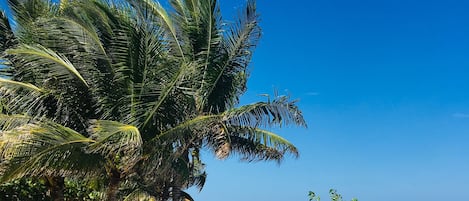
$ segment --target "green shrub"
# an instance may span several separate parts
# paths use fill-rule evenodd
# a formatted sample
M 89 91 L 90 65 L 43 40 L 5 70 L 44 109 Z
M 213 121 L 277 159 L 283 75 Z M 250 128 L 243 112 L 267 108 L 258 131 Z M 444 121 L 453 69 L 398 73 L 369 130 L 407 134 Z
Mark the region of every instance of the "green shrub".
M 333 201 L 343 201 L 341 194 L 337 193 L 338 192 L 334 189 L 330 189 L 329 191 L 330 199 Z M 319 201 L 321 200 L 319 196 L 317 196 L 314 192 L 310 191 L 309 191 L 308 195 L 309 199 L 309 201 Z M 356 198 L 354 198 L 350 201 L 358 201 L 358 199 Z
M 47 192 L 48 190 L 44 180 L 40 179 L 30 178 L 25 179 L 24 178 L 20 179 L 17 179 L 10 182 L 1 184 L 0 187 L 0 201 L 51 201 L 51 199 Z M 89 183 L 81 182 L 73 180 L 66 180 L 65 183 L 64 196 L 66 201 L 93 201 L 102 200 L 102 193 L 97 190 L 98 185 L 94 182 Z

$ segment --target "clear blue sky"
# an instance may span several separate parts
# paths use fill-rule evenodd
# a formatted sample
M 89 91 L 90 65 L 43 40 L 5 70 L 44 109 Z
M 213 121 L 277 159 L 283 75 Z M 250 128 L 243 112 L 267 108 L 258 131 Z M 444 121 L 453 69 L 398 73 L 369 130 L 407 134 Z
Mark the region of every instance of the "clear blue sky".
M 287 159 L 279 167 L 274 163 L 241 163 L 234 159 L 219 162 L 207 153 L 204 157 L 207 163 L 208 180 L 205 189 L 200 193 L 192 193 L 197 201 L 239 201 L 243 200 L 278 201 L 296 201 L 307 200 L 307 191 L 314 190 L 326 200 L 329 188 L 336 188 L 348 200 L 355 196 L 361 201 L 414 201 L 469 200 L 469 2 L 449 0 L 353 0 L 306 0 L 286 1 L 258 0 L 258 8 L 262 18 L 263 37 L 254 57 L 248 91 L 243 99 L 244 104 L 263 99 L 257 94 L 270 93 L 275 89 L 300 99 L 300 104 L 309 125 L 308 129 L 287 128 L 277 131 L 296 144 L 301 152 L 300 159 Z M 220 0 L 223 10 L 226 14 L 242 4 L 242 0 Z
M 353 0 L 298 0 L 294 1 L 258 0 L 258 8 L 262 19 L 263 37 L 253 59 L 248 91 L 243 98 L 243 104 L 264 99 L 257 94 L 271 93 L 276 89 L 298 99 L 309 125 L 309 129 L 286 128 L 276 131 L 297 145 L 301 154 L 299 159 L 288 158 L 279 166 L 274 163 L 241 163 L 235 158 L 222 161 L 215 160 L 212 155 L 205 153 L 204 158 L 207 164 L 208 180 L 202 193 L 190 190 L 196 201 L 248 201 L 252 200 L 269 201 L 296 201 L 307 200 L 307 191 L 314 190 L 326 200 L 329 188 L 337 188 L 347 201 L 356 196 L 361 201 L 430 201 L 453 200 L 469 201 L 469 2 L 450 0 Z M 243 4 L 243 0 L 220 0 L 224 14 L 232 15 Z

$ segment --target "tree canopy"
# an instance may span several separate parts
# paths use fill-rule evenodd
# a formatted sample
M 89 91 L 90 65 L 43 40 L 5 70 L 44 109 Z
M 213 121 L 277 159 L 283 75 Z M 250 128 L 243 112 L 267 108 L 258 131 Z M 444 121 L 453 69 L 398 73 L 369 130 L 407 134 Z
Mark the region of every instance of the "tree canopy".
M 246 90 L 246 83 L 249 76 L 248 66 L 261 33 L 255 1 L 249 0 L 234 23 L 226 23 L 222 17 L 218 0 L 171 0 L 171 9 L 163 7 L 160 3 L 149 0 L 127 1 L 81 0 L 75 1 L 63 0 L 57 3 L 41 0 L 8 0 L 13 13 L 12 17 L 2 13 L 0 23 L 0 45 L 1 57 L 0 100 L 2 111 L 0 118 L 1 182 L 26 177 L 46 178 L 55 201 L 63 199 L 64 178 L 91 181 L 98 177 L 105 177 L 105 197 L 109 200 L 137 200 L 141 199 L 172 200 L 193 199 L 182 190 L 194 185 L 202 189 L 206 179 L 204 165 L 199 156 L 201 148 L 211 150 L 217 158 L 224 159 L 235 153 L 244 161 L 267 160 L 281 161 L 286 154 L 298 155 L 297 147 L 278 135 L 267 130 L 273 126 L 296 125 L 307 127 L 301 112 L 289 97 L 276 95 L 271 99 L 238 107 L 240 97 Z

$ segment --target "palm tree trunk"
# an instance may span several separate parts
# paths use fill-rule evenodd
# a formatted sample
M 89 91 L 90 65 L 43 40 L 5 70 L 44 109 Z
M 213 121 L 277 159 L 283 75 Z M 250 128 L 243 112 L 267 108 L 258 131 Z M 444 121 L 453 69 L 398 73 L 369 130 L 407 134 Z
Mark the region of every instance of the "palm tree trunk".
M 173 186 L 172 189 L 172 200 L 175 201 L 180 201 L 180 188 Z
M 65 189 L 64 179 L 63 177 L 51 176 L 47 176 L 46 178 L 48 190 L 48 193 L 52 200 L 55 201 L 63 201 L 64 199 L 64 187 Z
M 117 199 L 117 195 L 121 178 L 121 174 L 118 169 L 113 168 L 108 172 L 110 180 L 108 186 L 108 188 L 106 194 L 107 200 L 112 201 L 118 200 Z

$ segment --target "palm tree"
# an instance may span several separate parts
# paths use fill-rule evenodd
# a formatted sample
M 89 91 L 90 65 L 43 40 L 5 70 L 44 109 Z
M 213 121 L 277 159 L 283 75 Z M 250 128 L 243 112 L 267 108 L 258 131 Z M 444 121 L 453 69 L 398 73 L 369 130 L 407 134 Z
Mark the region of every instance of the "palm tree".
M 108 182 L 106 193 L 109 200 L 115 200 L 122 195 L 130 200 L 136 197 L 148 196 L 161 200 L 191 198 L 182 190 L 194 185 L 203 186 L 206 176 L 199 155 L 199 150 L 206 147 L 213 151 L 216 157 L 223 159 L 236 152 L 244 160 L 281 160 L 286 153 L 298 154 L 297 150 L 290 142 L 262 128 L 291 124 L 306 126 L 300 111 L 294 102 L 283 96 L 277 96 L 272 100 L 237 107 L 239 98 L 246 90 L 247 68 L 260 33 L 254 1 L 249 1 L 235 24 L 224 25 L 217 0 L 172 0 L 173 11 L 169 12 L 158 3 L 149 0 L 104 2 L 98 0 L 62 1 L 58 4 L 36 0 L 10 1 L 17 27 L 13 30 L 4 14 L 0 28 L 3 36 L 0 40 L 5 68 L 1 74 L 9 79 L 0 79 L 1 102 L 5 112 L 0 118 L 3 180 L 27 176 L 44 176 L 59 184 L 66 177 L 90 178 L 99 175 L 106 175 Z M 57 201 L 63 198 L 59 195 L 55 195 Z

